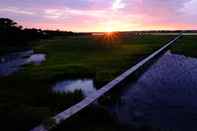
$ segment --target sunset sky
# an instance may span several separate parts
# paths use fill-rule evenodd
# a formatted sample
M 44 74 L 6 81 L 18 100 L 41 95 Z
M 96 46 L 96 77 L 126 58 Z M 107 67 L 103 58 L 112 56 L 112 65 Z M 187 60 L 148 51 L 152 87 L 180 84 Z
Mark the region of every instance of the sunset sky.
M 12 19 L 16 21 L 25 27 L 32 27 L 46 29 L 55 29 L 75 31 L 79 32 L 100 31 L 119 31 L 142 30 L 155 30 L 168 29 L 172 30 L 177 29 L 197 29 L 197 0 L 0 0 L 0 17 L 7 17 Z

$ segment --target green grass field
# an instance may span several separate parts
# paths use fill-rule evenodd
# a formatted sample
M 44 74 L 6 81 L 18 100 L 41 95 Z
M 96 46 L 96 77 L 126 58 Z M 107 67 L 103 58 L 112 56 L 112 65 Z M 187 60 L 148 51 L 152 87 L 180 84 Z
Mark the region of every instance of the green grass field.
M 185 36 L 180 39 L 176 42 L 176 47 L 175 45 L 172 49 L 172 52 L 179 54 L 180 54 L 190 57 L 197 57 L 197 36 L 195 35 L 193 36 Z
M 112 40 L 101 37 L 71 37 L 69 38 L 59 37 L 47 40 L 36 41 L 32 43 L 36 52 L 47 53 L 47 59 L 43 64 L 38 66 L 32 65 L 25 66 L 25 69 L 11 76 L 3 78 L 0 78 L 0 112 L 1 118 L 4 122 L 12 125 L 13 130 L 26 130 L 36 125 L 43 120 L 48 117 L 67 108 L 83 98 L 81 92 L 77 91 L 73 93 L 63 94 L 55 94 L 51 92 L 51 88 L 54 83 L 62 80 L 76 78 L 92 78 L 98 87 L 105 84 L 130 67 L 135 64 L 140 60 L 171 40 L 175 36 L 162 36 L 148 35 L 140 36 L 135 35 L 131 36 L 118 36 Z
M 94 78 L 95 82 L 99 84 L 103 84 L 111 80 L 116 76 L 126 69 L 133 65 L 142 58 L 157 49 L 163 44 L 164 44 L 169 40 L 169 36 L 133 36 L 130 38 L 128 37 L 118 38 L 113 41 L 107 41 L 100 38 L 73 38 L 67 39 L 61 38 L 52 40 L 44 41 L 40 41 L 39 44 L 41 46 L 36 46 L 35 49 L 38 52 L 43 52 L 47 54 L 47 61 L 43 65 L 39 66 L 32 66 L 23 72 L 25 74 L 27 73 L 31 75 L 40 79 L 46 79 L 46 76 L 48 77 L 47 79 L 57 80 L 53 78 L 56 77 L 59 79 L 58 76 L 65 78 L 66 77 L 75 77 L 79 78 L 90 77 Z

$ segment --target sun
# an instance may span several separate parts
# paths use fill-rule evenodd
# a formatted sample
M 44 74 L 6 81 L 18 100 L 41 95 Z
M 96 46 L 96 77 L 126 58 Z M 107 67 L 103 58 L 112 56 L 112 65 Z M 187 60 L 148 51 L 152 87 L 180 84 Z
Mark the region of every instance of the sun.
M 109 30 L 104 33 L 109 37 L 113 36 L 114 32 L 111 30 Z
M 114 25 L 112 21 L 110 21 L 106 23 L 105 29 L 105 33 L 104 38 L 108 41 L 113 41 L 118 37 L 117 33 L 118 34 L 115 30 Z
M 113 32 L 113 30 L 112 26 L 107 26 L 106 31 L 106 33 L 110 33 L 109 34 Z
M 118 39 L 119 37 L 118 32 L 116 32 L 112 30 L 109 30 L 105 32 L 104 39 L 109 42 L 113 42 L 113 41 Z

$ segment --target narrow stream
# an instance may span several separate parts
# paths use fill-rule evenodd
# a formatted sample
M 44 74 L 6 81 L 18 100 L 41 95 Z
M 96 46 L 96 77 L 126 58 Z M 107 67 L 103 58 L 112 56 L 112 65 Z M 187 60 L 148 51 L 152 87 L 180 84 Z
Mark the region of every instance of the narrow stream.
M 34 51 L 32 50 L 28 50 L 26 51 L 11 53 L 0 57 L 0 77 L 11 75 L 16 72 L 22 69 L 24 65 L 29 64 L 39 65 L 43 63 L 42 62 L 46 60 L 46 54 L 38 53 L 34 53 Z M 91 79 L 65 79 L 67 80 L 57 82 L 55 85 L 53 85 L 52 91 L 56 93 L 67 93 L 71 92 L 71 93 L 77 90 L 81 90 L 84 96 L 87 96 L 96 91 L 95 84 L 94 86 L 94 81 Z
M 8 54 L 4 56 L 1 56 L 0 59 L 0 77 L 5 76 L 11 75 L 12 74 L 20 70 L 21 68 L 22 70 L 22 66 L 28 64 L 33 64 L 38 65 L 42 63 L 42 62 L 46 60 L 46 54 L 38 54 L 33 52 L 35 51 L 31 50 L 26 50 L 28 51 L 19 52 Z
M 183 55 L 172 54 L 169 50 L 139 78 L 136 82 L 132 84 L 128 84 L 128 87 L 124 91 L 120 93 L 120 96 L 115 104 L 108 106 L 109 111 L 113 113 L 118 122 L 124 125 L 129 126 L 141 126 L 146 125 L 165 130 L 169 130 L 186 131 L 186 130 L 193 131 L 197 130 L 196 122 L 197 124 L 197 59 L 195 58 L 186 57 Z

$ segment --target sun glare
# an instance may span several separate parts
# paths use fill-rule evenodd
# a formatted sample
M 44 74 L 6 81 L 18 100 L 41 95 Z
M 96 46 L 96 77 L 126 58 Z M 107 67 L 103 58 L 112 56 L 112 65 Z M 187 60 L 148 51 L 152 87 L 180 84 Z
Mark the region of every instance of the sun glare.
M 106 29 L 107 34 L 108 33 L 112 33 L 113 31 L 112 27 L 110 26 L 109 25 Z
M 107 37 L 113 36 L 114 32 L 111 30 L 107 30 L 105 33 L 105 35 L 109 36 Z
M 107 42 L 112 41 L 110 42 L 114 41 L 114 40 L 119 38 L 118 33 L 113 31 L 114 30 L 110 30 L 104 33 L 106 34 L 104 36 L 105 40 L 109 41 Z
M 112 35 L 113 33 L 113 31 L 107 31 L 106 34 L 108 35 Z
M 116 29 L 115 30 L 116 24 L 114 21 L 108 21 L 105 26 L 105 28 L 104 39 L 109 42 L 109 41 L 112 42 L 116 39 L 120 38 L 119 37 L 118 32 L 115 31 Z

